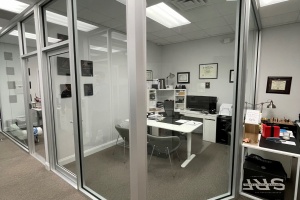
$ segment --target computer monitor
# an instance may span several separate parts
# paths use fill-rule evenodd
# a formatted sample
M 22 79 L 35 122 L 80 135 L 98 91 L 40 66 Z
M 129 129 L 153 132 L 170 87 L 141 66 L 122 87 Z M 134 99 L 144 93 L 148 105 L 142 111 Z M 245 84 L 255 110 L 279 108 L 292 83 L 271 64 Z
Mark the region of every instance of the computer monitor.
M 216 114 L 217 100 L 218 102 L 217 97 L 209 96 L 196 96 L 188 95 L 187 98 L 187 108 L 192 109 L 190 110 L 201 111 L 206 111 L 212 114 Z

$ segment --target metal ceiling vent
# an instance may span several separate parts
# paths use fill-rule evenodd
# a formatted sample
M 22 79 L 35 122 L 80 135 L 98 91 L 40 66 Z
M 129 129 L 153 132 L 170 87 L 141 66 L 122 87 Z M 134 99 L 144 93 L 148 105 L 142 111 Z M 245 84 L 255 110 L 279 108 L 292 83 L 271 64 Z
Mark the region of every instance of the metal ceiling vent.
M 171 0 L 171 3 L 175 6 L 181 10 L 185 11 L 196 8 L 202 6 L 206 5 L 208 2 L 208 0 Z

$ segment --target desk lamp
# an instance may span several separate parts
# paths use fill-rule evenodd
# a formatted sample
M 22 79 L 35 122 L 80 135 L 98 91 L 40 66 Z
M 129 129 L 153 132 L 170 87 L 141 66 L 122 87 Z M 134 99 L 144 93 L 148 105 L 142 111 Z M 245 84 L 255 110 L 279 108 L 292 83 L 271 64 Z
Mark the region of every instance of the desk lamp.
M 261 105 L 261 114 L 263 110 L 263 105 L 267 103 L 269 103 L 267 106 L 267 108 L 275 109 L 276 107 L 273 102 L 272 100 L 268 100 L 267 102 L 262 102 L 258 104 L 255 105 Z
M 168 78 L 170 78 L 171 79 L 175 77 L 175 75 L 171 73 L 166 77 L 166 83 L 168 86 Z

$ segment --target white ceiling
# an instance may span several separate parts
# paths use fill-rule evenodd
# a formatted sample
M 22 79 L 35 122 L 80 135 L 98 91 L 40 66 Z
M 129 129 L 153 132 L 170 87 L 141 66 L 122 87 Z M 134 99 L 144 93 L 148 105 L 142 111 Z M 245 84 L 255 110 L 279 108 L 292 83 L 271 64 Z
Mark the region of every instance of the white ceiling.
M 165 3 L 174 9 L 189 20 L 191 24 L 186 25 L 170 29 L 148 18 L 147 19 L 147 39 L 159 45 L 164 45 L 186 41 L 199 39 L 213 36 L 233 34 L 235 29 L 236 11 L 236 2 L 229 2 L 225 0 L 210 0 L 208 4 L 202 7 L 200 7 L 187 11 L 181 11 L 172 5 L 169 0 L 164 1 Z M 126 9 L 124 5 L 114 0 L 78 0 L 78 18 L 93 23 L 116 29 L 122 32 L 126 33 Z M 150 6 L 162 2 L 161 0 L 147 0 L 147 6 Z
M 186 25 L 170 29 L 148 18 L 147 19 L 147 39 L 159 45 L 164 45 L 199 39 L 215 36 L 224 35 L 233 35 L 235 30 L 236 10 L 236 1 L 216 0 L 209 0 L 207 5 L 186 11 L 181 11 L 170 3 L 171 0 L 147 0 L 147 6 L 154 5 L 163 1 L 189 20 L 191 24 Z M 115 29 L 125 33 L 126 31 L 126 9 L 124 5 L 114 0 L 77 0 L 78 4 L 78 17 L 84 21 L 100 26 L 103 26 Z M 289 1 L 264 7 L 259 9 L 263 28 L 293 23 L 300 23 L 300 0 L 289 0 Z M 62 14 L 66 12 L 66 6 L 65 1 L 60 0 L 52 4 L 49 9 L 55 10 Z M 35 3 L 40 0 L 18 0 L 30 4 Z
M 263 7 L 260 8 L 259 11 L 262 23 L 263 28 L 271 27 L 294 23 L 300 23 L 300 0 L 291 0 L 284 2 L 267 6 Z

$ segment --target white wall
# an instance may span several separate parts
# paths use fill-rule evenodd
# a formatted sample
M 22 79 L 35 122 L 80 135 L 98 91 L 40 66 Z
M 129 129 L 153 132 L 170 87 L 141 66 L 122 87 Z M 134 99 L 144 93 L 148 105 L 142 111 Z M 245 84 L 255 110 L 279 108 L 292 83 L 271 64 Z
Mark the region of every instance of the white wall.
M 272 117 L 277 117 L 281 118 L 285 117 L 293 120 L 297 119 L 300 112 L 300 97 L 299 93 L 300 89 L 300 23 L 293 24 L 264 29 L 263 29 L 262 33 L 261 56 L 259 77 L 258 90 L 258 102 L 268 101 L 268 99 L 272 99 L 277 107 L 276 109 L 266 109 L 266 104 L 263 112 L 263 116 Z M 267 76 L 292 76 L 292 82 L 290 95 L 266 93 Z
M 190 72 L 190 84 L 186 85 L 188 91 L 188 95 L 213 96 L 218 96 L 218 106 L 223 103 L 232 103 L 233 95 L 233 83 L 229 83 L 229 71 L 234 68 L 234 42 L 223 44 L 222 40 L 229 37 L 233 38 L 233 35 L 225 36 L 213 37 L 197 40 L 168 45 L 162 47 L 162 64 L 161 75 L 157 78 L 166 78 L 170 72 L 175 74 L 175 78 L 170 80 L 169 79 L 169 84 L 177 85 L 177 72 Z M 218 79 L 199 79 L 199 64 L 205 64 L 208 63 L 218 63 Z M 210 82 L 210 89 L 206 89 L 205 92 L 199 92 L 198 85 L 205 82 Z

